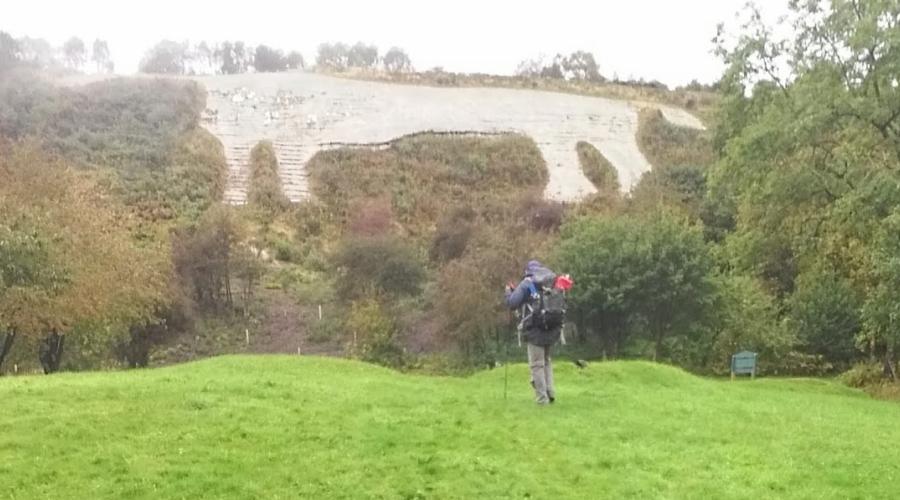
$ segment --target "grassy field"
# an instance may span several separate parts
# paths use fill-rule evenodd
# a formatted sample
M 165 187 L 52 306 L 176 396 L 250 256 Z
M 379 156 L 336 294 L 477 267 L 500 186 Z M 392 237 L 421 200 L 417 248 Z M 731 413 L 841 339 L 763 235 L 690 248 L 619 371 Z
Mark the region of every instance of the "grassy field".
M 0 398 L 6 406 L 0 421 L 0 498 L 755 498 L 892 498 L 900 475 L 895 445 L 900 439 L 900 404 L 872 400 L 863 394 L 829 382 L 810 380 L 717 381 L 697 378 L 673 368 L 642 362 L 601 362 L 581 371 L 568 362 L 558 367 L 558 403 L 542 408 L 531 403 L 525 365 L 509 368 L 509 400 L 503 400 L 503 369 L 484 372 L 468 378 L 443 378 L 406 375 L 348 360 L 286 357 L 224 357 L 157 370 L 9 378 L 0 380 Z

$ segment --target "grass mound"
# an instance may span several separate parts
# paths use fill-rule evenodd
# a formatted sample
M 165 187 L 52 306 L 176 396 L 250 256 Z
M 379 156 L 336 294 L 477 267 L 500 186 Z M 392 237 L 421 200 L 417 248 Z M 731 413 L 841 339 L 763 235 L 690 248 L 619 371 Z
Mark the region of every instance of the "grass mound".
M 822 381 L 762 380 L 730 383 L 697 378 L 678 369 L 641 362 L 598 363 L 581 371 L 569 363 L 558 363 L 558 404 L 541 409 L 531 403 L 524 364 L 509 368 L 509 400 L 503 401 L 504 370 L 485 371 L 468 378 L 444 378 L 407 375 L 348 360 L 284 357 L 225 357 L 158 370 L 0 379 L 0 398 L 8 403 L 0 423 L 0 472 L 11 498 L 120 498 L 124 497 L 289 498 L 750 498 L 890 497 L 897 474 L 894 449 L 884 444 L 900 440 L 898 404 L 872 400 L 855 391 Z

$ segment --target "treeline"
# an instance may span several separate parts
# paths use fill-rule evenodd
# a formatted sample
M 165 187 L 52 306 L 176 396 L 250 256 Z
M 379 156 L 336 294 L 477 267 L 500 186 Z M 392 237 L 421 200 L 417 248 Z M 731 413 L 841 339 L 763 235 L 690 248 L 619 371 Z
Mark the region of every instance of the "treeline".
M 369 45 L 359 42 L 352 46 L 339 42 L 337 43 L 324 43 L 319 45 L 317 54 L 316 63 L 318 67 L 333 71 L 345 71 L 352 68 L 361 69 L 383 69 L 390 73 L 408 73 L 414 71 L 410 58 L 404 50 L 398 47 L 391 47 L 382 57 L 376 45 Z
M 579 50 L 568 55 L 558 54 L 549 59 L 541 57 L 522 61 L 515 70 L 515 75 L 528 78 L 548 78 L 594 82 L 601 83 L 608 80 L 600 74 L 598 65 L 593 54 L 588 52 Z
M 850 378 L 858 382 L 885 376 L 896 380 L 899 334 L 894 322 L 900 309 L 900 245 L 897 241 L 900 198 L 900 90 L 897 85 L 900 54 L 890 42 L 897 32 L 900 7 L 874 2 L 840 4 L 814 3 L 793 6 L 790 21 L 800 28 L 793 39 L 771 39 L 772 27 L 763 25 L 753 11 L 737 46 L 718 45 L 728 68 L 720 85 L 722 97 L 711 136 L 665 126 L 660 115 L 643 113 L 637 140 L 655 169 L 643 177 L 625 205 L 604 207 L 600 212 L 565 224 L 555 264 L 581 278 L 572 296 L 574 318 L 580 332 L 597 341 L 606 355 L 648 355 L 700 370 L 722 371 L 730 354 L 743 349 L 758 351 L 766 372 L 820 374 L 845 370 L 862 362 Z
M 228 41 L 210 44 L 205 41 L 195 44 L 162 40 L 146 53 L 139 66 L 139 70 L 144 73 L 194 75 L 195 74 L 234 74 L 250 72 L 274 72 L 305 68 L 305 60 L 299 51 L 291 51 L 286 54 L 281 50 L 263 44 L 253 47 L 246 44 L 242 41 Z
M 275 72 L 306 68 L 306 62 L 299 51 L 286 52 L 266 45 L 251 46 L 242 41 L 228 41 L 210 44 L 205 41 L 195 44 L 162 40 L 146 53 L 139 66 L 140 72 L 147 73 L 191 75 L 196 74 L 234 74 L 252 72 Z M 382 56 L 377 47 L 360 42 L 352 46 L 342 43 L 323 43 L 317 48 L 316 67 L 331 71 L 344 71 L 352 68 L 365 69 L 381 68 L 392 73 L 412 72 L 412 64 L 406 52 L 395 46 Z
M 93 65 L 96 72 L 101 73 L 112 73 L 114 69 L 114 64 L 111 58 L 109 46 L 106 40 L 97 39 L 89 46 L 81 39 L 77 37 L 70 37 L 61 47 L 55 47 L 43 39 L 26 37 L 14 38 L 8 33 L 0 31 L 0 72 L 18 65 L 22 65 L 42 70 L 66 70 L 79 71 L 88 67 L 89 63 Z

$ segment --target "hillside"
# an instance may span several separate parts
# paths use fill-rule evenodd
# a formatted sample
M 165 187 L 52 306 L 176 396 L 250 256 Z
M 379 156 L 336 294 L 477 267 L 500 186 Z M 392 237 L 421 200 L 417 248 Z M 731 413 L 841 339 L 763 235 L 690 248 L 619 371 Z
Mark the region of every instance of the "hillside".
M 263 138 L 273 141 L 278 156 L 285 193 L 292 202 L 304 201 L 310 194 L 304 165 L 319 151 L 342 145 L 382 145 L 397 138 L 426 131 L 492 133 L 519 133 L 535 140 L 548 166 L 549 180 L 544 193 L 547 198 L 562 201 L 578 201 L 596 191 L 580 170 L 575 146 L 578 141 L 588 141 L 595 145 L 617 169 L 623 190 L 629 190 L 651 166 L 641 153 L 635 140 L 638 124 L 638 108 L 645 105 L 641 102 L 536 90 L 487 87 L 441 88 L 347 79 L 305 72 L 204 76 L 196 78 L 209 92 L 206 127 L 224 143 L 229 165 L 229 179 L 224 199 L 229 203 L 242 204 L 246 201 L 249 149 Z M 668 120 L 687 127 L 702 128 L 701 122 L 683 109 L 665 104 L 657 104 Z
M 807 380 L 716 381 L 698 378 L 673 368 L 642 362 L 598 363 L 582 371 L 567 363 L 558 368 L 560 401 L 553 407 L 534 408 L 526 383 L 526 366 L 514 364 L 509 370 L 509 399 L 503 400 L 504 370 L 485 371 L 465 379 L 405 375 L 358 362 L 288 356 L 280 357 L 224 357 L 164 369 L 1 379 L 0 398 L 8 405 L 0 420 L 0 472 L 9 498 L 595 498 L 892 498 L 898 472 L 892 444 L 900 438 L 896 424 L 900 407 L 827 382 Z

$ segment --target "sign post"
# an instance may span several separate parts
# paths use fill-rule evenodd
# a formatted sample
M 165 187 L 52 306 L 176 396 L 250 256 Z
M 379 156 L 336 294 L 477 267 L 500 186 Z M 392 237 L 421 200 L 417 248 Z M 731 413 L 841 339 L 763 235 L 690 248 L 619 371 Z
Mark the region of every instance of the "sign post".
M 733 355 L 731 361 L 731 378 L 733 381 L 736 375 L 750 374 L 751 379 L 755 378 L 755 374 L 757 366 L 757 353 L 747 351 L 743 351 Z

